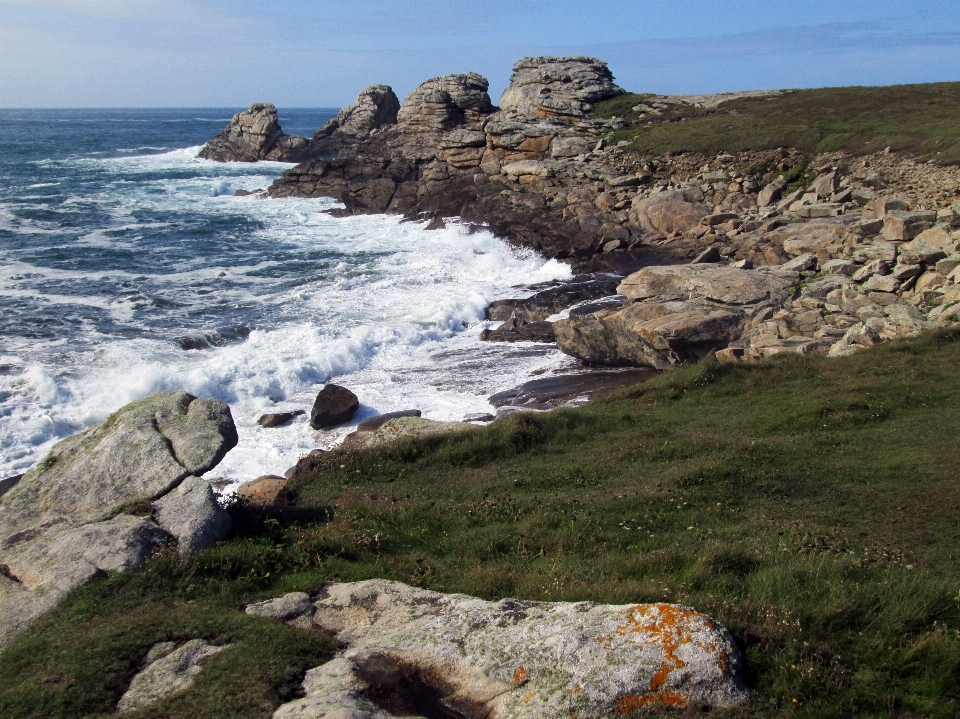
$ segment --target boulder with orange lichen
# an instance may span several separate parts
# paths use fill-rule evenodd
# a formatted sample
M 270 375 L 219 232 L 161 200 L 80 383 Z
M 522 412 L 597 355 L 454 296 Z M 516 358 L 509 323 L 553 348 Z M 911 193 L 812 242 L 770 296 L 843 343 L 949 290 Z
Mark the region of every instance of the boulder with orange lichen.
M 279 707 L 273 719 L 320 717 L 340 710 L 356 717 L 431 715 L 430 705 L 468 717 L 487 717 L 491 719 L 617 717 L 647 706 L 698 707 L 735 707 L 750 698 L 742 677 L 742 659 L 729 633 L 705 615 L 675 604 L 652 604 L 615 606 L 590 603 L 546 603 L 504 599 L 495 603 L 463 595 L 436 593 L 384 579 L 328 586 L 315 603 L 313 621 L 317 628 L 334 633 L 344 648 L 338 658 L 308 672 L 304 681 L 305 697 Z

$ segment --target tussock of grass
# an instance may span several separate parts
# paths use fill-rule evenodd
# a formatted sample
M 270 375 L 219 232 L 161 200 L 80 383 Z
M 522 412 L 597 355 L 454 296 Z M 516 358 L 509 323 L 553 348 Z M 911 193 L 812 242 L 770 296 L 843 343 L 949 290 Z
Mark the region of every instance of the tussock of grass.
M 957 477 L 960 389 L 956 381 L 960 332 L 890 344 L 843 359 L 785 357 L 754 366 L 699 363 L 579 409 L 520 415 L 470 434 L 428 437 L 376 452 L 329 455 L 317 473 L 299 481 L 300 514 L 239 518 L 235 540 L 186 560 L 168 552 L 152 561 L 149 572 L 100 580 L 75 592 L 70 600 L 0 657 L 0 716 L 73 717 L 109 710 L 153 641 L 201 636 L 238 646 L 215 657 L 189 697 L 169 700 L 149 716 L 268 716 L 301 671 L 329 653 L 329 642 L 238 613 L 243 602 L 296 589 L 317 590 L 327 581 L 387 577 L 437 590 L 487 597 L 610 602 L 677 601 L 710 614 L 729 627 L 744 650 L 756 700 L 744 710 L 712 713 L 719 717 L 957 717 L 960 688 L 960 481 Z
M 848 87 L 789 91 L 781 96 L 733 99 L 710 109 L 676 105 L 658 117 L 642 117 L 630 109 L 638 103 L 650 100 L 650 95 L 626 95 L 599 103 L 593 108 L 596 117 L 621 116 L 631 124 L 630 128 L 613 134 L 613 140 L 630 140 L 632 149 L 646 155 L 660 155 L 670 152 L 716 153 L 794 147 L 810 154 L 842 150 L 855 154 L 866 154 L 881 151 L 887 147 L 943 164 L 960 163 L 960 82 L 880 87 Z

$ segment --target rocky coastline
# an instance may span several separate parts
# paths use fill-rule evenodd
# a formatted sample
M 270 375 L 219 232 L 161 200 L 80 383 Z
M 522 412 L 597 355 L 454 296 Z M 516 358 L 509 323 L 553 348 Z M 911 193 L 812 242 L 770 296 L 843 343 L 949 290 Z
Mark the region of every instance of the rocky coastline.
M 473 73 L 428 79 L 400 104 L 387 86 L 372 86 L 308 142 L 310 158 L 284 173 L 266 192 L 269 197 L 331 197 L 344 203 L 343 214 L 395 213 L 439 227 L 446 217 L 489 230 L 511 242 L 568 263 L 585 274 L 566 287 L 548 288 L 527 299 L 495 302 L 487 315 L 503 324 L 484 333 L 484 340 L 557 342 L 561 350 L 589 364 L 666 368 L 716 353 L 721 360 L 753 360 L 782 352 L 843 354 L 884 341 L 953 323 L 960 307 L 956 268 L 960 262 L 960 174 L 956 168 L 917 162 L 888 151 L 859 158 L 828 152 L 811 158 L 792 148 L 702 156 L 693 152 L 644 158 L 607 138 L 627 124 L 622 118 L 594 118 L 593 104 L 623 95 L 606 63 L 596 59 L 539 57 L 519 60 L 498 108 L 489 99 L 487 79 Z M 678 106 L 711 106 L 729 97 L 648 98 L 630 111 L 651 118 Z M 236 117 L 231 127 L 251 124 Z
M 713 356 L 720 362 L 754 361 L 784 353 L 844 356 L 869 346 L 960 322 L 960 171 L 883 153 L 857 158 L 828 152 L 809 159 L 793 148 L 733 154 L 640 157 L 607 140 L 625 121 L 591 115 L 594 104 L 624 95 L 604 61 L 582 57 L 519 60 L 498 108 L 489 98 L 487 80 L 474 72 L 429 79 L 401 103 L 389 86 L 374 85 L 310 139 L 284 135 L 274 106 L 262 102 L 237 115 L 199 154 L 207 160 L 298 162 L 267 190 L 266 197 L 329 197 L 343 202 L 342 214 L 395 213 L 437 229 L 448 219 L 487 229 L 511 242 L 571 264 L 579 273 L 570 282 L 532 288 L 528 297 L 499 299 L 487 308 L 484 341 L 553 343 L 585 366 L 581 374 L 540 379 L 490 398 L 498 414 L 434 423 L 412 409 L 366 419 L 340 448 L 350 452 L 440 433 L 463 432 L 523 410 L 545 410 L 642 381 L 660 371 Z M 419 692 L 464 716 L 596 716 L 628 713 L 650 704 L 730 708 L 749 701 L 740 651 L 725 628 L 687 607 L 673 604 L 613 605 L 483 599 L 431 592 L 394 581 L 331 582 L 319 595 L 295 592 L 244 607 L 247 614 L 338 637 L 337 658 L 306 672 L 300 697 L 278 707 L 274 717 L 352 716 L 378 718 L 411 715 L 407 703 Z M 160 392 L 121 408 L 102 423 L 55 446 L 47 458 L 24 475 L 0 481 L 0 650 L 71 591 L 105 572 L 136 572 L 159 550 L 192 555 L 229 538 L 232 520 L 203 478 L 239 441 L 229 406 L 181 392 Z M 155 644 L 117 706 L 119 712 L 136 710 L 188 689 L 205 659 L 230 648 L 195 640 Z M 269 514 L 297 503 L 286 483 L 316 471 L 326 454 L 316 449 L 281 476 L 267 475 L 239 488 L 236 509 Z M 327 384 L 308 415 L 316 430 L 352 422 L 360 403 L 349 389 Z M 711 103 L 714 98 L 654 98 L 630 111 L 654 115 L 672 103 Z M 300 411 L 260 417 L 265 432 L 292 420 Z

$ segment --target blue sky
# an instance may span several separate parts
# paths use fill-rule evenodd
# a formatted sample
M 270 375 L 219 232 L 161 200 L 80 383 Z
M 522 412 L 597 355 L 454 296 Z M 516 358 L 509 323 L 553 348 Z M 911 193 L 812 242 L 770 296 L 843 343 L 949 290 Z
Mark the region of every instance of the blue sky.
M 380 82 L 392 85 L 401 98 L 430 76 L 475 70 L 489 78 L 495 102 L 508 82 L 512 63 L 524 55 L 588 54 L 608 61 L 620 85 L 635 92 L 692 93 L 768 88 L 960 80 L 960 0 L 835 0 L 831 2 L 804 0 L 603 0 L 244 0 L 0 0 L 0 107 L 239 107 L 266 100 L 283 107 L 330 107 L 348 104 L 363 87 Z

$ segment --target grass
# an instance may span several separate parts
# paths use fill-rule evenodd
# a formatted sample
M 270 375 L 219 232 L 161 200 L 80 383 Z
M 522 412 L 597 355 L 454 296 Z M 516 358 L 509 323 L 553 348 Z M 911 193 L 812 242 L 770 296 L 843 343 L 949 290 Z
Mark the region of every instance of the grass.
M 0 716 L 75 717 L 109 713 L 152 642 L 200 636 L 234 647 L 211 660 L 192 692 L 134 716 L 265 717 L 292 691 L 304 670 L 330 656 L 330 640 L 241 614 L 242 603 L 296 589 L 317 590 L 327 581 L 387 577 L 441 591 L 458 591 L 491 599 L 588 600 L 610 603 L 674 600 L 708 613 L 730 629 L 745 653 L 754 701 L 743 710 L 711 712 L 715 717 L 957 717 L 960 709 L 960 485 L 957 472 L 960 425 L 960 332 L 943 332 L 875 348 L 848 358 L 784 357 L 753 366 L 704 363 L 675 371 L 580 409 L 518 415 L 471 433 L 423 439 L 376 452 L 327 455 L 317 473 L 298 482 L 300 514 L 239 518 L 234 540 L 185 560 L 165 552 L 141 574 L 110 576 L 81 588 L 0 657 Z M 675 711 L 654 709 L 643 715 L 675 716 Z
M 841 150 L 857 155 L 883 151 L 886 147 L 942 164 L 960 163 L 960 82 L 879 87 L 848 87 L 788 91 L 781 96 L 733 99 L 709 109 L 677 105 L 655 118 L 642 117 L 630 109 L 638 103 L 651 100 L 649 95 L 626 95 L 598 103 L 592 113 L 597 117 L 621 116 L 631 125 L 611 136 L 614 141 L 629 140 L 630 148 L 642 154 L 656 156 L 671 152 L 696 152 L 708 154 L 793 147 L 810 154 Z

